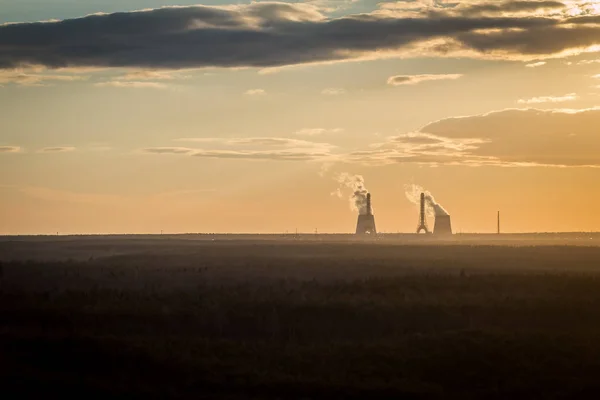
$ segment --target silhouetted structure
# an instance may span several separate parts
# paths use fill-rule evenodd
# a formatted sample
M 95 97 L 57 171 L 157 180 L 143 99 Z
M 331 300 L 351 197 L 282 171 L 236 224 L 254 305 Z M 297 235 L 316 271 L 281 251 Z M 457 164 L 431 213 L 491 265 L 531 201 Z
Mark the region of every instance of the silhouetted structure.
M 436 215 L 434 228 L 433 235 L 451 235 L 452 233 L 451 222 L 450 215 Z
M 420 209 L 419 222 L 417 230 L 417 234 L 422 232 L 423 230 L 426 234 L 430 233 L 428 228 L 427 225 L 425 214 L 425 194 L 421 192 L 420 201 Z
M 497 219 L 497 234 L 500 234 L 500 213 L 498 210 Z
M 376 228 L 375 223 L 374 216 L 372 212 L 371 201 L 371 196 L 368 192 L 367 197 L 366 214 L 359 214 L 357 223 L 356 234 L 376 234 Z

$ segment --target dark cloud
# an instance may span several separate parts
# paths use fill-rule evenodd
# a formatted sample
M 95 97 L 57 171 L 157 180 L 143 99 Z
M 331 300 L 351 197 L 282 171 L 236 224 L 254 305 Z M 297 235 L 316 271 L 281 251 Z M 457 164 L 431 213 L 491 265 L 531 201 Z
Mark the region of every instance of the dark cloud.
M 388 79 L 388 84 L 395 85 L 407 84 L 411 82 L 411 77 L 409 76 L 403 75 L 405 76 L 393 76 Z
M 483 53 L 493 50 L 503 51 L 517 56 L 551 54 L 565 49 L 600 43 L 600 27 L 592 25 L 593 17 L 583 17 L 567 20 L 545 17 L 473 17 L 461 15 L 441 15 L 433 17 L 405 18 L 375 14 L 362 14 L 327 20 L 313 7 L 303 4 L 265 3 L 225 7 L 210 7 L 206 6 L 161 8 L 156 10 L 95 15 L 57 22 L 21 23 L 0 26 L 0 68 L 10 69 L 29 64 L 51 67 L 123 67 L 156 68 L 235 67 L 272 67 L 304 63 L 350 59 L 377 51 L 397 51 L 433 39 L 444 40 L 454 44 L 439 44 L 429 50 L 442 53 L 466 47 Z M 569 29 L 565 27 L 566 22 L 582 26 Z M 525 7 L 521 5 L 504 3 L 503 7 Z
M 491 32 L 471 32 L 457 35 L 456 39 L 460 41 L 463 45 L 479 52 L 492 51 L 499 51 L 512 54 L 523 54 L 541 56 L 559 53 L 566 50 L 592 46 L 600 43 L 600 26 L 574 26 L 552 25 L 554 26 L 533 27 L 526 30 L 518 30 Z

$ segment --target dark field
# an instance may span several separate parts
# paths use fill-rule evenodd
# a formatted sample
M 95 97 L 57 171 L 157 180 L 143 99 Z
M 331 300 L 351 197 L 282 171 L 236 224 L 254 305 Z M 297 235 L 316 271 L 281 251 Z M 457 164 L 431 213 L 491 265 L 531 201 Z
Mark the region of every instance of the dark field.
M 460 236 L 444 241 L 390 234 L 378 240 L 358 240 L 349 236 L 191 236 L 56 237 L 0 238 L 1 286 L 0 313 L 0 361 L 3 393 L 33 394 L 131 398 L 404 398 L 413 399 L 446 398 L 527 399 L 598 398 L 600 387 L 600 236 L 590 234 L 568 235 Z

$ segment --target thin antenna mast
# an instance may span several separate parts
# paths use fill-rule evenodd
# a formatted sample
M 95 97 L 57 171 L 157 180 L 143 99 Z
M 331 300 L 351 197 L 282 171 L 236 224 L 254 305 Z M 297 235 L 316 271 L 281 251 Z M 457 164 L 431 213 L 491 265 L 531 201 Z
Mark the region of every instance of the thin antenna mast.
M 500 234 L 500 211 L 498 211 L 497 216 L 497 234 Z

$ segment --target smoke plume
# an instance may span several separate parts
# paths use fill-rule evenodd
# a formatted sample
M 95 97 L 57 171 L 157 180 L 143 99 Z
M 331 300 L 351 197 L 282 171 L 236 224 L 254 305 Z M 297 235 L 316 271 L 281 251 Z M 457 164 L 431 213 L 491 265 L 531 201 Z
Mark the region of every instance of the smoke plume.
M 336 175 L 335 179 L 339 184 L 340 186 L 334 194 L 341 198 L 343 195 L 342 193 L 344 188 L 352 190 L 349 197 L 350 207 L 353 211 L 357 211 L 362 215 L 367 214 L 367 197 L 368 191 L 365 185 L 363 175 L 352 175 L 348 173 L 341 173 Z
M 412 203 L 416 205 L 419 210 L 420 206 L 420 197 L 421 193 L 425 194 L 426 207 L 425 208 L 427 215 L 431 217 L 441 216 L 445 216 L 449 215 L 447 211 L 439 204 L 435 200 L 432 194 L 419 185 L 413 184 L 404 184 L 406 198 Z

